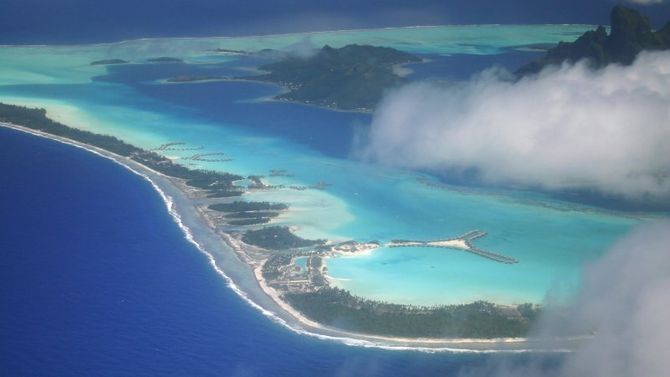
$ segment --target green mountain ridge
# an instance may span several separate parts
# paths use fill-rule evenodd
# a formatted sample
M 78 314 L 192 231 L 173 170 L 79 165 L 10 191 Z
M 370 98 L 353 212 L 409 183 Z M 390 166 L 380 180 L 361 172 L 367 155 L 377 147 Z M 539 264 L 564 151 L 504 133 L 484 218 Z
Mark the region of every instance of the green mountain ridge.
M 393 72 L 393 65 L 422 61 L 413 55 L 392 48 L 352 44 L 337 49 L 326 45 L 310 58 L 302 58 L 289 56 L 280 61 L 262 66 L 259 68 L 270 73 L 252 77 L 252 79 L 277 83 L 288 88 L 289 92 L 278 95 L 276 99 L 292 101 L 338 109 L 367 111 L 373 109 L 383 95 L 384 91 L 407 81 Z
M 644 16 L 637 11 L 617 4 L 612 10 L 610 16 L 611 31 L 608 35 L 605 27 L 601 26 L 594 30 L 586 32 L 574 42 L 561 42 L 555 47 L 547 51 L 546 55 L 540 59 L 522 66 L 516 73 L 520 76 L 537 73 L 546 67 L 552 65 L 559 65 L 565 62 L 575 62 L 587 58 L 593 68 L 600 68 L 612 63 L 630 65 L 642 50 L 665 50 L 670 49 L 670 22 L 657 31 L 653 30 L 648 17 Z

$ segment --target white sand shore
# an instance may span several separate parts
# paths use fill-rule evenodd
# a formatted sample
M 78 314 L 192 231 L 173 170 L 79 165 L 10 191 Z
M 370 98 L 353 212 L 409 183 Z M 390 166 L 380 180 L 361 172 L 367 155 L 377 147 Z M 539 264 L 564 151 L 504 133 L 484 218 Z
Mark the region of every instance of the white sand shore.
M 440 247 L 453 248 L 467 250 L 471 249 L 470 248 L 470 247 L 464 239 L 451 239 L 453 240 L 435 241 L 426 243 L 429 245 L 432 245 Z
M 573 349 L 578 339 L 553 340 L 550 345 L 542 341 L 522 338 L 474 339 L 448 339 L 385 337 L 347 332 L 325 326 L 308 319 L 285 302 L 277 291 L 267 285 L 262 276 L 260 265 L 249 265 L 249 261 L 242 261 L 235 249 L 244 248 L 245 244 L 215 228 L 182 189 L 176 184 L 174 179 L 166 176 L 134 161 L 99 148 L 17 125 L 0 122 L 0 126 L 46 138 L 84 149 L 97 155 L 111 160 L 148 180 L 161 196 L 170 214 L 184 232 L 186 238 L 205 254 L 216 271 L 225 278 L 230 288 L 248 303 L 275 322 L 295 332 L 323 339 L 337 341 L 348 345 L 399 350 L 412 350 L 430 352 L 518 352 L 541 351 L 564 351 Z M 363 253 L 370 252 L 375 248 L 370 247 L 357 250 Z
M 449 248 L 465 250 L 470 250 L 471 248 L 466 239 L 462 238 L 454 238 L 454 239 L 435 241 L 429 241 L 425 242 L 421 241 L 399 241 L 392 242 L 386 245 L 390 247 L 420 247 L 429 246 L 445 248 Z

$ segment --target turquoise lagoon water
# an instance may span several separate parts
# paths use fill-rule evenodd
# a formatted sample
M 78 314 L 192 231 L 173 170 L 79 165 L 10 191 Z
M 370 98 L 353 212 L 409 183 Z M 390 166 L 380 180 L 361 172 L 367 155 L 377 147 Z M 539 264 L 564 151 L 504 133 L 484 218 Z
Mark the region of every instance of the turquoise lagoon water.
M 553 287 L 575 287 L 583 264 L 598 257 L 618 238 L 641 220 L 587 207 L 558 202 L 538 194 L 477 189 L 431 188 L 417 181 L 423 174 L 371 165 L 348 158 L 355 135 L 369 124 L 370 115 L 329 111 L 305 106 L 261 100 L 279 91 L 275 86 L 236 82 L 165 84 L 155 81 L 177 72 L 226 71 L 241 63 L 238 57 L 217 55 L 207 51 L 215 47 L 241 49 L 282 48 L 308 37 L 317 45 L 328 43 L 337 46 L 355 42 L 390 46 L 429 56 L 460 54 L 471 56 L 501 55 L 523 45 L 571 40 L 589 27 L 582 25 L 487 26 L 382 29 L 259 37 L 139 40 L 106 45 L 50 47 L 0 47 L 0 101 L 47 108 L 50 116 L 69 125 L 116 136 L 142 147 L 153 148 L 167 142 L 180 141 L 191 147 L 202 147 L 199 151 L 165 151 L 167 156 L 180 159 L 196 153 L 224 152 L 234 161 L 213 163 L 180 160 L 186 165 L 245 174 L 267 174 L 270 169 L 286 169 L 291 177 L 267 177 L 271 184 L 312 184 L 322 180 L 331 184 L 325 191 L 274 190 L 251 193 L 246 199 L 288 202 L 292 208 L 273 223 L 293 226 L 301 236 L 346 240 L 436 239 L 453 237 L 477 228 L 489 234 L 476 242 L 479 247 L 519 259 L 516 265 L 504 265 L 457 250 L 417 248 L 377 250 L 369 256 L 330 259 L 326 262 L 334 283 L 362 296 L 396 302 L 423 304 L 452 303 L 482 299 L 504 303 L 539 302 Z M 160 65 L 136 64 L 106 68 L 87 64 L 101 58 L 122 58 L 137 62 L 156 56 L 177 56 L 192 64 Z

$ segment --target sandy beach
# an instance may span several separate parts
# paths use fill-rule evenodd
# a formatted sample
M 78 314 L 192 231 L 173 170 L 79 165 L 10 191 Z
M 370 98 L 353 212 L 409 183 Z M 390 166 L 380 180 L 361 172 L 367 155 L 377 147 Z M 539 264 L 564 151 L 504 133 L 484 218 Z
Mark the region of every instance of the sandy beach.
M 101 157 L 110 159 L 146 179 L 162 197 L 168 211 L 187 239 L 199 249 L 209 260 L 211 265 L 226 281 L 228 286 L 244 300 L 274 322 L 294 332 L 322 339 L 337 341 L 348 345 L 399 350 L 412 350 L 430 352 L 496 352 L 567 351 L 573 349 L 578 339 L 553 340 L 549 346 L 545 341 L 523 338 L 467 339 L 399 338 L 367 335 L 347 332 L 327 327 L 310 320 L 286 303 L 278 292 L 266 284 L 261 272 L 262 265 L 254 265 L 252 261 L 241 259 L 240 248 L 248 247 L 233 236 L 218 229 L 198 207 L 198 202 L 191 198 L 175 178 L 166 176 L 134 161 L 99 148 L 17 125 L 0 122 L 0 126 L 46 138 L 84 149 Z M 442 246 L 458 248 L 464 247 L 458 240 Z M 364 253 L 372 252 L 373 246 L 356 251 Z

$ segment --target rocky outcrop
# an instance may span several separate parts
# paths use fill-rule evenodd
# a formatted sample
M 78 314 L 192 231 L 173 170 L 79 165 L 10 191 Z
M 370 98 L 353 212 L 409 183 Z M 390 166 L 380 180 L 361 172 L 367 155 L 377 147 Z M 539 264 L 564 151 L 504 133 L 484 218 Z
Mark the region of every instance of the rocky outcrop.
M 619 5 L 613 8 L 610 16 L 611 30 L 608 36 L 605 27 L 600 26 L 595 30 L 586 32 L 574 42 L 562 42 L 552 49 L 548 50 L 546 55 L 539 60 L 530 63 L 520 68 L 516 73 L 520 76 L 536 73 L 548 66 L 587 59 L 593 68 L 600 68 L 612 63 L 617 63 L 626 65 L 631 64 L 639 53 L 644 50 L 663 50 L 670 49 L 670 21 L 659 31 L 654 31 L 648 18 L 635 10 Z

